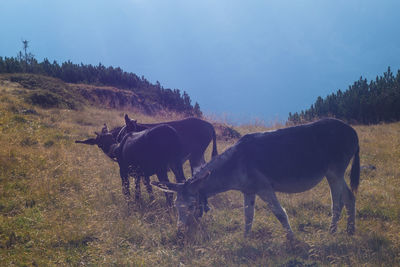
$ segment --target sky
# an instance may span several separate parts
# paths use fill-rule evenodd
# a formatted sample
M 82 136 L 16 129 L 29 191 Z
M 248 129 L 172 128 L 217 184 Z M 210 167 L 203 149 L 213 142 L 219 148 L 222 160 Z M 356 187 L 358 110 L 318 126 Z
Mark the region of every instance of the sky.
M 30 51 L 40 61 L 45 58 L 62 62 L 69 60 L 76 63 L 121 67 L 125 71 L 132 72 L 153 82 L 159 81 L 164 88 L 178 89 L 188 92 L 193 102 L 198 102 L 205 115 L 235 123 L 243 123 L 255 121 L 273 122 L 286 120 L 289 112 L 293 113 L 309 108 L 319 95 L 323 97 L 340 89 L 345 90 L 362 76 L 370 80 L 384 73 L 389 65 L 395 74 L 400 67 L 400 1 L 306 0 L 252 0 L 248 1 L 230 0 L 74 0 L 65 1 L 57 0 L 0 0 L 0 56 L 15 56 L 22 48 L 22 40 L 29 40 Z

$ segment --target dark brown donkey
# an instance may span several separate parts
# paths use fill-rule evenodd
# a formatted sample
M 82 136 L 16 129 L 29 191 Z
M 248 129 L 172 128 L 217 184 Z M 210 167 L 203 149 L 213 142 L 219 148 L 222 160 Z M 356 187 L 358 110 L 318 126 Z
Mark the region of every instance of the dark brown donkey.
M 177 182 L 184 182 L 185 180 L 181 160 L 182 149 L 180 140 L 176 130 L 167 125 L 161 125 L 136 133 L 134 132 L 124 135 L 120 143 L 116 141 L 112 134 L 105 125 L 101 133 L 96 133 L 96 138 L 92 138 L 82 141 L 76 141 L 76 143 L 81 143 L 91 145 L 97 145 L 108 156 L 112 159 L 116 159 L 120 168 L 120 174 L 122 181 L 122 191 L 126 198 L 130 199 L 129 182 L 128 176 L 131 175 L 135 177 L 135 184 L 136 186 L 135 197 L 138 201 L 140 197 L 140 178 L 143 177 L 148 191 L 152 198 L 152 189 L 148 179 L 152 174 L 157 174 L 159 181 L 168 182 L 167 172 L 170 167 L 175 175 Z M 172 196 L 167 194 L 167 203 L 170 207 L 172 203 Z
M 229 190 L 240 190 L 244 196 L 245 234 L 250 231 L 253 221 L 255 198 L 256 194 L 265 202 L 286 230 L 288 239 L 292 239 L 294 235 L 289 223 L 287 215 L 277 199 L 275 192 L 296 193 L 303 192 L 314 187 L 326 176 L 330 187 L 332 200 L 332 219 L 330 231 L 335 233 L 342 208 L 346 206 L 348 217 L 347 228 L 348 234 L 353 234 L 355 230 L 355 197 L 353 193 L 358 188 L 360 172 L 359 145 L 356 131 L 348 125 L 336 119 L 325 119 L 312 123 L 271 132 L 248 134 L 243 137 L 233 146 L 220 155 L 214 158 L 190 179 L 183 183 L 152 183 L 165 191 L 172 192 L 177 192 L 176 206 L 178 210 L 178 226 L 188 226 L 193 219 L 193 214 L 199 204 L 199 194 L 208 197 Z M 350 179 L 351 191 L 348 187 L 344 179 L 345 170 L 353 157 Z
M 113 134 L 116 136 L 117 140 L 124 136 L 128 132 L 138 132 L 156 127 L 162 124 L 168 125 L 175 129 L 181 141 L 182 147 L 182 163 L 188 159 L 191 166 L 192 174 L 200 167 L 205 164 L 204 153 L 210 142 L 213 141 L 212 153 L 212 157 L 218 155 L 217 150 L 215 129 L 212 124 L 203 120 L 196 118 L 188 118 L 180 120 L 151 124 L 143 124 L 139 123 L 135 120 L 130 119 L 128 115 L 125 115 L 126 126 L 112 130 Z

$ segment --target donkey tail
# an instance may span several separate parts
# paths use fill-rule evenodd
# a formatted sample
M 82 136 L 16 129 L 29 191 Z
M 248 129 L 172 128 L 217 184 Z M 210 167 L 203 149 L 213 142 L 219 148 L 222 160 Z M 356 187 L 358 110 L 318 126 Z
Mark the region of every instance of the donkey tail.
M 352 192 L 356 193 L 359 185 L 360 173 L 360 168 L 359 149 L 359 145 L 356 150 L 352 164 L 350 176 L 350 184 Z
M 218 155 L 217 148 L 216 139 L 216 135 L 214 127 L 212 130 L 212 131 L 213 148 L 212 149 L 212 158 L 213 158 Z

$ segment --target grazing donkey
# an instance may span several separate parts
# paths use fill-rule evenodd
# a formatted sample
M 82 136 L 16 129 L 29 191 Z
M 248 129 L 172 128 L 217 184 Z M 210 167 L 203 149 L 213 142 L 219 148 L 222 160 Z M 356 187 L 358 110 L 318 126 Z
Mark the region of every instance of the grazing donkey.
M 182 167 L 181 156 L 181 145 L 179 137 L 174 129 L 167 125 L 162 125 L 137 133 L 129 133 L 124 136 L 119 144 L 105 125 L 101 133 L 96 133 L 97 137 L 88 139 L 83 141 L 74 141 L 80 143 L 91 145 L 96 145 L 103 150 L 104 153 L 112 159 L 116 159 L 120 168 L 120 174 L 122 181 L 122 191 L 126 198 L 130 199 L 129 182 L 128 175 L 135 175 L 135 199 L 139 201 L 140 195 L 140 177 L 144 177 L 144 182 L 152 199 L 152 190 L 149 177 L 154 174 L 157 174 L 159 181 L 165 182 L 169 182 L 167 172 L 170 167 L 174 172 L 177 182 L 184 182 L 185 179 Z M 172 205 L 172 198 L 170 194 L 166 194 L 168 206 Z
M 178 211 L 178 228 L 189 225 L 193 220 L 193 214 L 199 204 L 198 200 L 204 197 L 208 197 L 229 190 L 240 190 L 244 195 L 245 235 L 251 230 L 253 220 L 255 199 L 256 194 L 266 202 L 274 214 L 286 230 L 288 239 L 294 238 L 286 212 L 281 206 L 274 192 L 296 193 L 308 190 L 315 186 L 326 176 L 330 187 L 332 200 L 332 219 L 330 230 L 333 234 L 337 229 L 337 224 L 344 204 L 346 206 L 348 217 L 347 232 L 352 235 L 355 230 L 355 197 L 353 193 L 358 189 L 360 171 L 358 138 L 355 130 L 341 121 L 334 119 L 324 119 L 317 122 L 270 132 L 249 134 L 244 136 L 232 147 L 213 159 L 206 165 L 192 178 L 183 183 L 152 183 L 166 192 L 177 192 L 176 204 Z M 351 192 L 346 184 L 344 178 L 345 171 L 350 161 L 354 156 L 350 177 Z
M 181 141 L 182 147 L 182 163 L 189 159 L 191 167 L 192 175 L 196 169 L 205 164 L 204 153 L 210 142 L 213 141 L 212 153 L 212 157 L 218 155 L 217 150 L 215 129 L 209 122 L 196 118 L 188 118 L 181 120 L 150 124 L 140 124 L 135 120 L 130 119 L 127 114 L 125 116 L 126 126 L 116 128 L 112 130 L 113 134 L 118 140 L 128 132 L 137 132 L 156 127 L 161 124 L 165 124 L 170 126 L 175 129 Z

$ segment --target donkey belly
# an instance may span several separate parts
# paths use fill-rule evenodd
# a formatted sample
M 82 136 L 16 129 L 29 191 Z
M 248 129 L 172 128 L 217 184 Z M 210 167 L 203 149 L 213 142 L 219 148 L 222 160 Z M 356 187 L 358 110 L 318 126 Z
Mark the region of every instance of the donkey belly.
M 298 193 L 306 191 L 314 187 L 319 183 L 321 182 L 325 175 L 324 173 L 319 173 L 321 174 L 315 174 L 305 177 L 281 177 L 273 179 L 271 179 L 270 178 L 273 189 L 277 192 L 292 193 Z
M 310 189 L 318 184 L 323 179 L 327 172 L 329 167 L 329 155 L 318 147 L 316 148 L 302 148 L 299 144 L 290 146 L 282 145 L 272 150 L 266 149 L 258 154 L 257 164 L 257 168 L 269 181 L 275 191 L 281 192 L 294 193 L 303 192 Z

